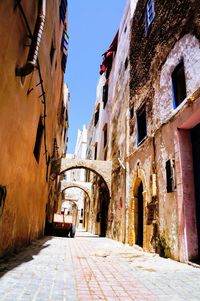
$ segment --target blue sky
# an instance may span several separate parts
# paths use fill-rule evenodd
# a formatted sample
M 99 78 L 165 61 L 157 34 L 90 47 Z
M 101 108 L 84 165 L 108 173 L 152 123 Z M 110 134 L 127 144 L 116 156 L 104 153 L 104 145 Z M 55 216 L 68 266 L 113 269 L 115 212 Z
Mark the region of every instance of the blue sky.
M 127 0 L 68 0 L 68 16 L 69 52 L 65 77 L 65 81 L 69 86 L 70 96 L 69 111 L 69 139 L 67 151 L 69 153 L 73 153 L 76 141 L 78 127 L 81 129 L 83 124 L 89 124 L 95 101 L 96 93 L 96 88 L 99 77 L 99 70 L 102 59 L 102 55 L 108 48 L 118 29 L 123 13 L 125 6 Z

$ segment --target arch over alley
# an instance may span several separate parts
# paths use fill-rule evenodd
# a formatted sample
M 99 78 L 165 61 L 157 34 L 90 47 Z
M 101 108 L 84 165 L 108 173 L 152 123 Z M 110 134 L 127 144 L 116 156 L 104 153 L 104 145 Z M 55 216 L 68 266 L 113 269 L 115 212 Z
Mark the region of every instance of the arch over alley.
M 66 181 L 62 181 L 61 186 L 61 192 L 63 192 L 68 189 L 73 188 L 78 188 L 85 192 L 89 198 L 90 200 L 91 198 L 91 184 L 86 182 L 71 181 L 71 182 Z
M 110 196 L 111 188 L 111 175 L 112 165 L 112 161 L 91 160 L 89 160 L 69 159 L 62 159 L 61 165 L 60 174 L 62 174 L 69 170 L 74 169 L 85 169 L 93 172 L 101 178 L 105 183 L 109 192 L 109 196 Z

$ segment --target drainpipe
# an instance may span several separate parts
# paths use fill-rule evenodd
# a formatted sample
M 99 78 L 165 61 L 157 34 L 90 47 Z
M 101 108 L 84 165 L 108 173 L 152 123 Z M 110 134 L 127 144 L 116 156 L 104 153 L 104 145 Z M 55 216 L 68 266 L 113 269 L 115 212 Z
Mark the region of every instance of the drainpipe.
M 45 23 L 46 15 L 46 0 L 39 0 L 38 9 L 38 14 L 35 26 L 31 44 L 26 64 L 22 67 L 20 68 L 16 68 L 16 75 L 19 76 L 25 76 L 29 74 L 33 71 L 37 64 L 37 61 L 42 35 Z

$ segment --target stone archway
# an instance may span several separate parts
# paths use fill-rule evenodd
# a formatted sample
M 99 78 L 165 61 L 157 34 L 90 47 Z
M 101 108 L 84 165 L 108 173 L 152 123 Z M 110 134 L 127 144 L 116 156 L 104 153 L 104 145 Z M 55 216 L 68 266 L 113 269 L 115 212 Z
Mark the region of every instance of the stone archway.
M 83 212 L 79 212 L 82 221 L 85 229 L 88 230 L 88 227 L 90 215 L 90 211 L 91 195 L 91 185 L 90 183 L 78 182 L 75 181 L 73 182 L 62 181 L 61 186 L 61 193 L 62 195 L 64 191 L 73 188 L 77 188 L 83 191 L 85 194 L 83 205 Z M 74 201 L 78 206 L 78 200 Z M 62 202 L 63 203 L 66 199 L 63 199 Z
M 90 231 L 101 236 L 106 236 L 108 215 L 110 201 L 111 191 L 111 179 L 112 165 L 112 161 L 90 160 L 67 159 L 63 159 L 61 163 L 60 175 L 70 170 L 75 169 L 84 169 L 88 170 L 92 172 L 97 176 L 95 181 L 95 185 L 99 186 L 99 198 L 96 194 L 94 199 L 92 196 L 90 206 L 92 212 L 91 215 L 92 220 L 91 222 L 91 227 Z M 98 200 L 98 206 L 94 207 L 93 205 L 97 202 Z M 96 201 L 95 200 L 96 197 Z
M 138 168 L 136 174 L 134 178 L 133 183 L 131 190 L 131 195 L 129 211 L 129 238 L 128 240 L 130 245 L 137 244 L 142 247 L 147 248 L 146 245 L 147 245 L 146 240 L 146 218 L 147 196 L 147 190 L 146 179 L 145 174 L 143 169 L 139 168 Z
M 85 169 L 93 172 L 101 178 L 107 187 L 109 193 L 109 197 L 110 197 L 111 185 L 111 177 L 112 165 L 112 161 L 91 160 L 89 160 L 69 159 L 62 159 L 60 173 L 58 174 L 62 174 L 67 171 L 73 169 Z
M 64 181 L 61 182 L 61 192 L 63 192 L 67 189 L 72 188 L 78 188 L 85 192 L 90 200 L 91 198 L 91 185 L 90 183 L 74 181 L 69 182 L 64 180 Z

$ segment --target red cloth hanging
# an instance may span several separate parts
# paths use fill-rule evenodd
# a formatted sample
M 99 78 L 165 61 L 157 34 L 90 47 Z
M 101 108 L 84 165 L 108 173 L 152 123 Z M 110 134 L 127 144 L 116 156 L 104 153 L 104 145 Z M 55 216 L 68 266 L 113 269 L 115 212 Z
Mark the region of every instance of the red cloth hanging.
M 119 31 L 118 30 L 114 38 L 107 51 L 102 55 L 104 58 L 102 63 L 100 67 L 100 73 L 101 75 L 106 71 L 107 67 L 112 65 L 113 55 L 114 52 L 116 52 L 118 43 L 118 35 Z

